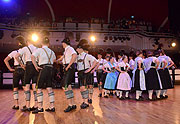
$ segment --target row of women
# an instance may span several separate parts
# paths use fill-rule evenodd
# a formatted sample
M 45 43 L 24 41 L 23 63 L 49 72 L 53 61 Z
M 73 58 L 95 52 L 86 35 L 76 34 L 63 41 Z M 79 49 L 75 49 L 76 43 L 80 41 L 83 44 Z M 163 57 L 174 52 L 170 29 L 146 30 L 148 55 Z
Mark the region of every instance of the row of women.
M 102 59 L 102 55 L 98 53 L 98 60 L 100 64 L 98 65 L 97 74 L 99 85 L 100 92 L 99 97 L 102 97 L 102 89 L 104 89 L 104 97 L 107 98 L 111 95 L 113 94 L 113 89 L 120 100 L 129 99 L 130 99 L 129 92 L 132 91 L 136 91 L 136 95 L 135 100 L 140 101 L 145 99 L 141 96 L 143 91 L 148 91 L 148 100 L 152 101 L 155 100 L 163 99 L 168 97 L 167 94 L 167 89 L 169 89 L 173 88 L 173 84 L 169 73 L 169 68 L 174 64 L 170 57 L 165 55 L 164 51 L 163 50 L 153 51 L 148 51 L 146 59 L 142 51 L 138 51 L 137 50 L 136 55 L 137 56 L 134 61 L 133 58 L 132 53 L 129 57 L 129 63 L 128 61 L 128 57 L 125 55 L 119 55 L 118 57 L 119 59 L 117 63 L 115 58 L 107 54 L 104 60 Z M 153 92 L 157 93 L 155 98 L 153 98 Z

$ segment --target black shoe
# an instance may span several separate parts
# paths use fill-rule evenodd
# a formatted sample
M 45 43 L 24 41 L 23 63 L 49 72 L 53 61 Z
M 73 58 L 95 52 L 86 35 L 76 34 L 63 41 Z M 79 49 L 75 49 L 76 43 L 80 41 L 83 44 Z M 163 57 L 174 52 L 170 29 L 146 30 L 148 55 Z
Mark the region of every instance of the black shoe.
M 124 97 L 120 97 L 119 100 L 125 100 L 125 98 Z
M 127 100 L 132 99 L 129 97 L 130 96 L 124 98 Z
M 73 105 L 72 108 L 74 110 L 78 107 L 75 105 Z
M 31 107 L 31 111 L 33 111 L 37 109 L 39 107 L 33 107 L 35 106 Z
M 108 98 L 107 94 L 106 96 L 105 94 L 104 98 Z
M 91 104 L 92 104 L 92 99 L 88 99 L 88 103 Z
M 54 108 L 49 108 L 44 111 L 51 112 L 55 112 L 55 108 L 53 107 Z
M 24 105 L 23 108 L 26 108 L 26 105 Z
M 139 99 L 134 99 L 137 101 L 143 101 L 144 99 L 139 97 Z
M 141 96 L 139 97 L 140 101 L 143 101 L 145 99 Z
M 31 110 L 31 108 L 24 107 L 24 108 L 20 110 L 23 112 L 30 112 Z
M 98 97 L 102 97 L 102 93 L 101 92 L 98 96 Z
M 68 106 L 64 111 L 65 112 L 69 112 L 73 110 L 72 106 Z
M 155 101 L 155 99 L 151 98 L 153 99 L 147 98 L 147 100 L 151 101 Z
M 15 104 L 12 108 L 12 109 L 17 110 L 19 110 L 19 106 L 15 106 Z
M 160 95 L 160 98 L 162 99 L 166 98 L 162 95 Z
M 32 114 L 36 114 L 40 112 L 44 112 L 44 109 L 42 108 L 40 109 L 39 108 L 35 109 L 33 112 L 32 110 Z
M 167 99 L 168 97 L 168 95 L 165 95 L 164 98 Z
M 82 108 L 80 109 L 84 109 L 88 107 L 89 107 L 89 105 L 83 102 L 80 107 Z

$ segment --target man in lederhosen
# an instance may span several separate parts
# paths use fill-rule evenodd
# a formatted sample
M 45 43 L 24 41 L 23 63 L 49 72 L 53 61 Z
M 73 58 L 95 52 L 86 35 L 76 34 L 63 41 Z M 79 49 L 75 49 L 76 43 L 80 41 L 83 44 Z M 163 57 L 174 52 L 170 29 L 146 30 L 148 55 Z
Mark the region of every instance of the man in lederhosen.
M 98 63 L 98 61 L 95 57 L 90 54 L 89 53 L 90 49 L 90 45 L 88 44 L 83 44 L 83 48 L 84 52 L 88 54 L 90 57 L 91 55 L 92 60 L 96 60 L 96 64 L 87 75 L 86 79 L 87 85 L 88 91 L 89 89 L 89 94 L 88 103 L 91 104 L 92 104 L 92 98 L 94 90 L 93 88 L 94 86 L 93 87 L 94 83 L 94 73 L 96 69 L 97 68 L 95 68 Z M 90 67 L 93 66 L 94 62 L 95 61 L 89 61 L 89 65 Z M 86 41 L 84 38 L 82 41 Z
M 25 43 L 25 39 L 21 36 L 20 36 L 16 38 L 16 41 L 18 41 L 18 44 L 20 48 L 19 50 L 15 50 L 10 53 L 4 60 L 4 61 L 6 65 L 9 70 L 9 71 L 13 72 L 13 96 L 15 101 L 15 105 L 11 108 L 17 110 L 19 109 L 19 91 L 18 93 L 19 82 L 21 81 L 23 89 L 25 90 L 24 75 L 24 70 L 20 65 L 15 58 L 16 54 L 18 53 L 20 49 L 26 45 Z M 10 60 L 13 58 L 14 60 L 14 69 L 10 66 L 9 61 Z M 24 56 L 20 56 L 20 58 L 19 58 L 22 63 L 26 62 L 25 61 L 25 60 Z
M 23 112 L 34 110 L 37 108 L 37 100 L 36 85 L 38 74 L 38 73 L 33 65 L 31 58 L 32 53 L 38 49 L 33 45 L 33 41 L 29 40 L 28 39 L 27 44 L 29 46 L 24 47 L 17 53 L 15 59 L 16 57 L 16 59 L 24 70 L 25 70 L 25 75 L 24 79 L 26 86 L 26 92 L 25 90 L 26 98 L 26 106 L 21 109 Z M 30 106 L 31 93 L 30 90 L 30 83 L 32 79 L 32 86 L 34 97 L 35 103 L 33 107 L 31 109 Z M 22 63 L 19 58 L 21 56 L 25 56 L 25 64 Z
M 89 90 L 87 88 L 88 85 L 90 85 L 89 82 L 90 84 L 89 80 L 91 80 L 91 72 L 96 65 L 97 64 L 97 60 L 95 58 L 88 54 L 83 51 L 86 50 L 87 50 L 85 45 L 82 44 L 80 40 L 80 43 L 77 45 L 77 49 L 76 49 L 79 54 L 77 58 L 77 65 L 78 75 L 80 86 L 81 93 L 83 101 L 83 102 L 80 107 L 82 108 L 80 109 L 84 109 L 88 107 L 89 107 L 89 106 L 87 99 L 89 99 Z M 90 63 L 93 63 L 91 67 L 90 64 Z
M 97 56 L 98 60 L 98 64 L 95 69 L 97 70 L 97 71 L 96 75 L 97 77 L 98 87 L 100 92 L 101 93 L 97 96 L 102 97 L 102 84 L 101 80 L 103 75 L 103 69 L 102 71 L 104 60 L 102 57 L 102 51 L 99 51 Z
M 38 108 L 31 113 L 35 114 L 39 112 L 43 112 L 44 111 L 43 106 L 43 94 L 42 89 L 44 85 L 45 84 L 46 84 L 46 88 L 48 93 L 50 105 L 48 109 L 46 109 L 46 111 L 53 112 L 55 112 L 54 101 L 54 93 L 52 89 L 52 85 L 53 71 L 53 64 L 56 60 L 56 58 L 55 54 L 52 50 L 48 48 L 49 44 L 49 40 L 48 37 L 46 37 L 41 40 L 42 48 L 37 49 L 32 55 L 31 57 L 33 64 L 35 68 L 39 73 L 38 79 L 37 82 L 37 92 Z M 37 65 L 37 63 L 36 61 L 37 57 L 39 61 Z
M 67 108 L 63 111 L 65 112 L 69 112 L 76 109 L 76 106 L 74 102 L 74 96 L 73 91 L 71 85 L 71 83 L 75 74 L 75 67 L 74 62 L 76 61 L 77 55 L 76 51 L 70 46 L 70 42 L 69 38 L 65 38 L 62 42 L 62 45 L 65 50 L 62 57 L 57 61 L 62 61 L 64 66 L 64 74 L 63 78 L 62 82 L 63 80 L 63 84 L 62 86 L 69 104 Z

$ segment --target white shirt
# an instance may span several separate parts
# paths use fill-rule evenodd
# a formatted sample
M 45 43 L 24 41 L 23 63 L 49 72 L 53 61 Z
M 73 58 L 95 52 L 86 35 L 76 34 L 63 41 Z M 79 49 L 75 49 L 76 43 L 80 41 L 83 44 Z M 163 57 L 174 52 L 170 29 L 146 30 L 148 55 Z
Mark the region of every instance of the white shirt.
M 15 65 L 20 65 L 16 59 L 15 58 L 16 54 L 18 53 L 20 49 L 18 50 L 12 51 L 8 56 L 12 59 L 13 57 L 14 61 L 14 65 L 17 66 Z M 20 57 L 19 56 L 20 61 L 24 64 L 25 64 L 25 60 L 24 56 Z
M 77 60 L 77 70 L 79 71 L 87 69 L 89 69 L 94 61 L 97 61 L 96 58 L 91 55 L 88 54 L 84 52 L 82 52 L 82 53 L 78 55 Z
M 122 56 L 119 60 L 118 58 L 118 63 L 122 62 Z
M 107 70 L 107 69 L 111 71 L 111 65 L 110 67 L 109 63 L 106 63 L 104 66 L 105 69 Z M 112 66 L 114 68 L 118 65 L 115 63 L 113 63 Z
M 72 47 L 68 45 L 65 49 L 64 54 L 63 61 L 62 59 L 63 64 L 69 64 L 71 60 L 73 54 L 77 54 L 75 50 L 74 51 L 74 47 L 73 49 Z
M 135 62 L 132 58 L 129 62 L 130 69 L 133 70 L 133 65 L 134 67 Z
M 124 69 L 124 70 L 128 70 L 130 68 L 129 64 L 122 61 L 122 63 L 121 61 L 118 65 L 121 70 L 121 67 L 125 68 Z
M 39 61 L 38 64 L 40 65 L 49 64 L 53 64 L 53 63 L 56 58 L 55 54 L 52 50 L 47 47 L 49 46 L 43 46 L 42 48 L 38 48 L 32 55 L 36 57 L 36 59 L 37 57 Z M 44 50 L 45 48 L 46 52 Z M 49 61 L 50 58 L 50 63 Z M 48 56 L 46 55 L 48 54 Z M 46 53 L 47 51 L 47 54 Z
M 94 61 L 94 59 L 97 63 L 98 61 L 95 57 L 90 54 L 88 54 L 90 57 L 91 55 L 91 57 L 93 60 L 93 61 L 90 61 L 90 68 L 93 64 Z
M 98 69 L 102 69 L 103 67 L 104 59 L 100 58 L 102 59 L 99 59 L 97 60 L 99 64 L 99 65 Z
M 33 61 L 31 60 L 31 56 L 33 52 L 37 50 L 37 47 L 34 46 L 34 45 L 30 45 L 28 47 L 24 47 L 19 51 L 19 54 L 22 56 L 23 55 L 25 56 L 25 62 L 28 62 L 28 61 Z M 29 49 L 32 51 L 30 52 Z M 28 47 L 30 48 L 28 49 Z M 32 53 L 31 53 L 32 52 Z

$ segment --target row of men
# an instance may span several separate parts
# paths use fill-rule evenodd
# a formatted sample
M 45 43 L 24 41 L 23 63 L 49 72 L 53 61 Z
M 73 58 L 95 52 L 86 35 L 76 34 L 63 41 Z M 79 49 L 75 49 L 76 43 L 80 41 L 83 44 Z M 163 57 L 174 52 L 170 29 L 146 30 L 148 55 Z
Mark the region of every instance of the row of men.
M 174 63 L 170 58 L 164 54 L 164 51 L 155 51 L 154 53 L 150 51 L 148 53 L 147 58 L 144 57 L 142 51 L 138 51 L 137 50 L 136 55 L 137 56 L 134 61 L 132 55 L 129 56 L 129 64 L 128 61 L 128 57 L 125 55 L 119 57 L 119 61 L 117 63 L 116 60 L 112 57 L 106 56 L 106 60 L 103 60 L 101 55 L 98 55 L 98 62 L 100 63 L 98 67 L 97 73 L 97 77 L 100 85 L 99 86 L 100 92 L 99 97 L 102 97 L 102 90 L 104 87 L 104 97 L 107 98 L 110 94 L 108 96 L 108 91 L 111 91 L 116 90 L 116 94 L 119 99 L 121 100 L 126 99 L 130 99 L 129 95 L 129 91 L 134 90 L 136 91 L 136 98 L 134 98 L 138 101 L 143 100 L 142 94 L 142 90 L 143 91 L 147 90 L 149 95 L 148 100 L 152 100 L 151 101 L 160 99 L 167 98 L 167 89 L 169 89 L 173 88 L 173 84 L 169 73 L 169 69 Z M 152 98 L 153 91 L 156 92 L 156 98 Z M 125 97 L 123 97 L 123 92 L 125 92 Z
M 101 93 L 102 88 L 105 88 L 105 95 L 107 98 L 107 94 L 106 90 L 114 90 L 115 87 L 112 88 L 112 81 L 114 81 L 114 74 L 118 75 L 116 71 L 117 70 L 122 73 L 119 74 L 122 75 L 124 70 L 121 70 L 120 66 L 115 66 L 114 61 L 114 56 L 113 58 L 109 52 L 106 56 L 107 61 L 105 65 L 101 62 L 102 58 L 98 60 L 92 55 L 88 54 L 89 46 L 87 40 L 81 40 L 77 46 L 76 50 L 72 47 L 70 45 L 70 40 L 67 38 L 62 41 L 62 45 L 64 49 L 63 56 L 57 60 L 55 55 L 53 51 L 48 48 L 49 42 L 49 38 L 45 37 L 41 39 L 42 48 L 36 48 L 33 44 L 31 40 L 27 40 L 27 44 L 25 47 L 23 36 L 16 39 L 23 42 L 22 43 L 23 48 L 12 52 L 6 57 L 5 62 L 9 70 L 14 72 L 13 75 L 13 86 L 14 91 L 13 95 L 15 100 L 15 104 L 12 109 L 19 109 L 19 105 L 18 100 L 19 99 L 18 90 L 19 81 L 21 80 L 23 83 L 23 88 L 25 92 L 26 101 L 26 105 L 21 110 L 25 112 L 28 111 L 33 111 L 32 113 L 44 112 L 43 105 L 43 95 L 42 88 L 45 83 L 48 93 L 50 105 L 47 111 L 55 112 L 54 101 L 54 93 L 52 89 L 52 79 L 53 63 L 61 60 L 64 66 L 63 87 L 66 97 L 68 101 L 68 107 L 63 112 L 69 112 L 76 109 L 77 107 L 74 102 L 74 96 L 73 91 L 71 85 L 72 78 L 75 72 L 75 63 L 77 63 L 78 76 L 83 102 L 80 106 L 82 110 L 86 108 L 92 103 L 93 87 L 93 74 L 97 69 L 98 75 L 98 80 Z M 141 62 L 138 60 L 134 66 L 137 69 L 137 74 L 135 70 L 135 77 L 139 80 L 132 81 L 136 87 L 137 93 L 136 99 L 139 99 L 141 95 L 141 91 L 144 90 L 143 88 L 141 76 L 143 69 L 136 67 Z M 30 83 L 32 80 L 32 86 L 34 97 L 35 104 L 31 109 L 30 105 L 31 94 L 30 91 Z M 8 61 L 12 58 L 14 58 L 15 70 L 11 68 Z M 126 63 L 128 57 L 124 57 L 122 60 Z M 122 91 L 116 93 L 121 97 Z M 103 87 L 103 82 L 105 82 L 105 86 Z M 125 81 L 120 81 L 125 84 Z M 126 76 L 120 76 L 123 78 L 124 78 Z M 78 51 L 78 56 L 76 52 L 76 51 Z M 156 88 L 151 90 L 157 90 Z M 100 54 L 97 56 L 101 56 Z M 99 73 L 104 72 L 106 73 Z
M 54 62 L 58 63 L 59 61 L 63 63 L 64 67 L 63 89 L 68 100 L 68 107 L 63 112 L 68 112 L 77 108 L 74 102 L 74 96 L 73 91 L 71 86 L 72 78 L 75 73 L 75 62 L 77 62 L 77 66 L 79 78 L 79 80 L 81 87 L 81 93 L 83 102 L 80 106 L 82 110 L 86 108 L 90 105 L 87 103 L 92 103 L 93 86 L 92 81 L 92 74 L 95 70 L 97 63 L 97 59 L 88 53 L 88 47 L 87 40 L 82 40 L 77 46 L 76 52 L 70 45 L 70 40 L 67 38 L 62 41 L 62 45 L 64 49 L 64 53 L 62 57 L 57 60 L 55 55 L 53 51 L 49 48 L 49 41 L 48 37 L 41 38 L 41 42 L 42 48 L 36 48 L 31 40 L 24 41 L 26 40 L 22 37 L 15 38 L 21 43 L 21 49 L 13 51 L 6 57 L 4 61 L 7 67 L 13 74 L 13 94 L 15 102 L 13 109 L 19 109 L 19 101 L 18 103 L 19 95 L 18 90 L 20 79 L 22 83 L 26 100 L 26 104 L 21 111 L 26 112 L 26 111 L 32 111 L 33 114 L 44 111 L 43 106 L 43 94 L 42 89 L 45 84 L 48 92 L 49 99 L 50 105 L 46 111 L 55 112 L 54 101 L 54 93 L 52 89 L 52 82 L 53 64 Z M 31 109 L 30 105 L 31 96 L 30 87 L 30 83 L 32 80 L 32 86 L 34 97 L 35 104 Z M 14 57 L 14 70 L 10 65 L 8 61 Z M 27 44 L 24 43 L 27 42 Z M 77 54 L 78 51 L 78 56 Z

